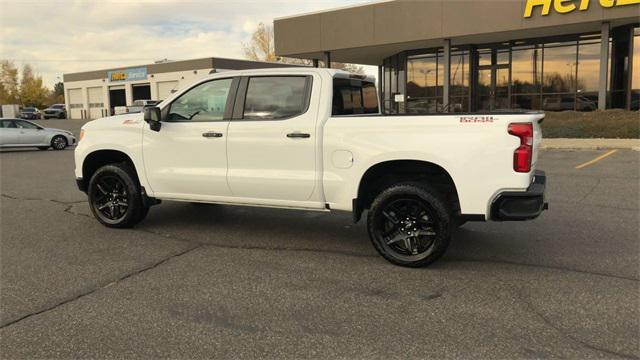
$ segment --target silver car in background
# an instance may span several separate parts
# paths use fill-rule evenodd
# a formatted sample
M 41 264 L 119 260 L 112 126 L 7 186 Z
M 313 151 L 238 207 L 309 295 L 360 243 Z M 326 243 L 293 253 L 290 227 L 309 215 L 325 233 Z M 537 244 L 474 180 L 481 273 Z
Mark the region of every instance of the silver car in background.
M 0 148 L 35 147 L 41 150 L 46 150 L 51 147 L 55 150 L 62 150 L 71 145 L 75 145 L 77 141 L 74 135 L 70 131 L 43 127 L 30 121 L 19 119 L 0 118 Z

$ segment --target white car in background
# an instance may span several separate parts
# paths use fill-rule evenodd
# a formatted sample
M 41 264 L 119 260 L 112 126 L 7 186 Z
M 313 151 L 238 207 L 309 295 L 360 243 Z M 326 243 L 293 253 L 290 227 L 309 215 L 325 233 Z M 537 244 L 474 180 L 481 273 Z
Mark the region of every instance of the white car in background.
M 35 147 L 41 150 L 46 150 L 51 147 L 55 150 L 62 150 L 71 145 L 75 145 L 77 141 L 74 135 L 70 131 L 51 128 L 45 128 L 37 124 L 30 121 L 19 119 L 0 118 L 0 148 Z

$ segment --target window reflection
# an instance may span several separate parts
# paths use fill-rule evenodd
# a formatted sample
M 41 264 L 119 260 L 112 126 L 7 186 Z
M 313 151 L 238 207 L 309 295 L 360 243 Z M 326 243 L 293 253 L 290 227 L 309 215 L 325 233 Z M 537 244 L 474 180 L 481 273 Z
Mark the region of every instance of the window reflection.
M 577 92 L 597 92 L 599 83 L 600 51 L 600 42 L 595 43 L 580 44 L 578 50 L 578 71 Z
M 407 112 L 412 113 L 427 113 L 438 112 L 442 110 L 443 83 L 444 71 L 443 57 L 442 52 L 412 57 L 407 60 Z
M 456 51 L 451 53 L 450 68 L 451 79 L 450 88 L 450 92 L 449 111 L 458 112 L 470 111 L 469 106 L 470 89 L 469 84 L 470 72 L 469 51 Z
M 561 93 L 574 92 L 576 88 L 576 65 L 577 45 L 576 41 L 571 43 L 546 45 L 544 46 L 544 58 L 543 93 Z
M 640 28 L 636 27 L 634 30 L 634 44 L 633 53 L 632 76 L 632 89 L 630 109 L 636 111 L 640 109 Z
M 539 93 L 542 73 L 542 51 L 537 45 L 529 48 L 514 48 L 512 55 L 512 91 L 516 94 L 526 94 Z
M 590 111 L 597 108 L 600 64 L 600 34 L 588 34 L 565 38 L 571 41 L 551 42 L 544 39 L 515 41 L 510 44 L 484 45 L 476 50 L 462 46 L 452 49 L 450 63 L 449 111 L 469 111 L 483 109 L 525 109 L 555 111 L 573 110 Z M 421 113 L 443 111 L 444 60 L 442 50 L 426 50 L 418 55 L 408 57 L 405 62 L 393 64 L 394 68 L 402 67 L 402 72 L 406 68 L 406 107 L 397 107 L 400 112 Z M 634 28 L 634 40 L 633 61 L 628 68 L 632 74 L 631 108 L 637 110 L 640 106 L 640 28 Z M 385 60 L 385 95 L 385 99 L 391 102 L 398 85 L 395 81 L 400 71 L 386 71 L 390 57 Z M 471 59 L 477 60 L 478 69 L 471 73 Z

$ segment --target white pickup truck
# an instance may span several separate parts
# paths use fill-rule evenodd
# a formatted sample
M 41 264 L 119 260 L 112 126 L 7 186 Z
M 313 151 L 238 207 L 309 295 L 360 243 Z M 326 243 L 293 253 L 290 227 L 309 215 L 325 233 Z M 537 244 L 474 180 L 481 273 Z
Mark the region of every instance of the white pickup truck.
M 145 217 L 150 206 L 164 200 L 272 207 L 321 211 L 350 211 L 357 222 L 366 210 L 369 236 L 376 250 L 389 261 L 404 266 L 424 266 L 438 259 L 448 246 L 453 228 L 467 221 L 532 220 L 548 207 L 544 198 L 545 174 L 535 168 L 541 136 L 539 123 L 545 118 L 543 113 L 443 114 L 416 116 L 379 114 L 377 93 L 372 79 L 330 69 L 296 68 L 224 72 L 202 79 L 141 114 L 128 114 L 92 121 L 84 125 L 75 152 L 75 172 L 78 188 L 87 193 L 92 212 L 102 224 L 112 227 L 132 227 Z

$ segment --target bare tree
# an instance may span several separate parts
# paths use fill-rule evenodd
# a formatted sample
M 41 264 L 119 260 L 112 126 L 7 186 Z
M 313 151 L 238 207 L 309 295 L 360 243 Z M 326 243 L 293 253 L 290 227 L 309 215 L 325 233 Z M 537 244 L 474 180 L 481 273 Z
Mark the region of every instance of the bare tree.
M 260 23 L 252 35 L 250 41 L 242 44 L 243 50 L 245 57 L 251 60 L 260 61 L 278 62 L 282 63 L 298 65 L 304 65 L 311 66 L 312 60 L 282 57 L 276 56 L 274 44 L 274 35 L 272 26 Z M 332 62 L 330 67 L 354 73 L 363 74 L 365 69 L 357 65 Z

